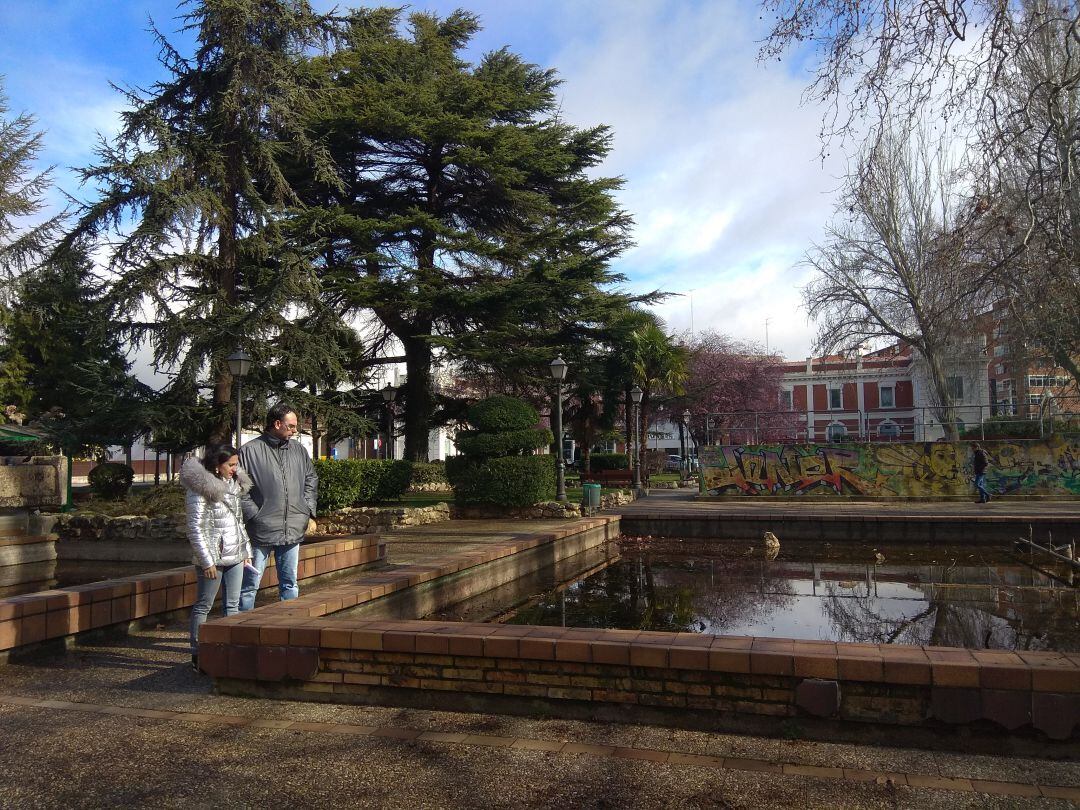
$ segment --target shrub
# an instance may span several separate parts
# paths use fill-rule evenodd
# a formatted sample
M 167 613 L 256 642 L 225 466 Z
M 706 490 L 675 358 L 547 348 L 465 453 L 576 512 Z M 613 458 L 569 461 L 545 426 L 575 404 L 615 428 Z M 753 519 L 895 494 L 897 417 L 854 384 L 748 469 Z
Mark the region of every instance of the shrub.
M 413 472 L 412 462 L 395 460 L 371 460 L 357 459 L 339 460 L 321 459 L 314 463 L 319 478 L 318 499 L 318 513 L 324 513 L 359 504 L 399 500 L 408 488 Z
M 472 459 L 464 456 L 452 457 L 447 460 L 446 467 L 447 476 L 454 488 L 455 502 L 464 504 L 491 503 L 511 507 L 522 507 L 553 499 L 556 493 L 555 472 L 555 458 L 549 455 L 511 456 L 498 458 Z
M 415 462 L 412 465 L 411 485 L 438 484 L 447 484 L 446 470 L 445 465 L 441 462 L 433 462 L 429 463 Z
M 590 467 L 592 471 L 629 469 L 629 458 L 627 454 L 621 453 L 594 453 L 590 455 Z
M 107 462 L 96 466 L 90 470 L 88 478 L 90 487 L 93 493 L 100 498 L 111 500 L 119 500 L 124 498 L 130 489 L 134 478 L 134 469 L 127 464 L 116 462 Z
M 538 417 L 535 409 L 523 402 L 506 396 L 494 396 L 472 405 L 468 412 L 469 421 L 477 430 L 460 432 L 456 443 L 464 455 L 447 460 L 446 473 L 455 493 L 457 503 L 491 503 L 506 506 L 528 506 L 555 497 L 555 459 L 551 456 L 531 455 L 527 453 L 551 443 L 554 438 L 549 430 L 535 428 Z
M 528 428 L 527 429 L 494 433 L 472 432 L 459 432 L 455 442 L 463 454 L 472 457 L 507 456 L 518 455 L 548 446 L 554 441 L 553 433 L 547 429 Z
M 469 423 L 481 433 L 500 433 L 526 430 L 535 427 L 540 419 L 535 408 L 523 401 L 509 396 L 496 395 L 475 403 L 469 408 L 467 414 Z

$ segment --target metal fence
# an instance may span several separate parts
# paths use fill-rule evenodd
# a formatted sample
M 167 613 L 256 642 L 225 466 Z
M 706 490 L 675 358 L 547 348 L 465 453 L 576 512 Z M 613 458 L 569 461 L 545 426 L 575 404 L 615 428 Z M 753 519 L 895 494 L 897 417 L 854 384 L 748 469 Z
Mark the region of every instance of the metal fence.
M 843 409 L 807 412 L 793 410 L 717 413 L 705 415 L 703 424 L 696 424 L 693 429 L 697 443 L 737 445 L 771 443 L 932 441 L 947 435 L 950 422 L 961 439 L 974 440 L 1002 438 L 1040 439 L 1055 433 L 1080 434 L 1080 397 L 1056 397 L 1037 402 L 1017 404 L 954 405 L 947 409 L 937 408 Z

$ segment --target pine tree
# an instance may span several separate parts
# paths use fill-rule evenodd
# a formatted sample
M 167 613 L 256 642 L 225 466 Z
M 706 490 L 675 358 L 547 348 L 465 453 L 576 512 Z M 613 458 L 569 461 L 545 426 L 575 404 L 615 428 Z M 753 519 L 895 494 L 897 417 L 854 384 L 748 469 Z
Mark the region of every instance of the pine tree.
M 11 347 L 26 360 L 25 382 L 30 395 L 26 404 L 29 416 L 39 421 L 65 452 L 79 454 L 113 445 L 127 446 L 147 430 L 147 411 L 153 392 L 129 374 L 130 365 L 91 261 L 82 245 L 72 250 L 58 253 L 34 271 L 24 274 L 18 283 L 15 302 L 7 331 Z
M 13 405 L 23 408 L 30 404 L 32 394 L 27 385 L 27 377 L 31 370 L 28 359 L 11 341 L 9 331 L 16 312 L 10 307 L 10 292 L 19 276 L 35 265 L 48 248 L 61 222 L 59 215 L 31 225 L 26 225 L 42 211 L 44 195 L 50 184 L 49 171 L 35 172 L 34 165 L 42 147 L 42 133 L 36 131 L 33 117 L 25 113 L 10 118 L 7 99 L 0 86 L 0 406 Z
M 608 265 L 628 244 L 629 218 L 612 198 L 621 181 L 589 175 L 610 149 L 610 131 L 602 126 L 579 130 L 559 120 L 555 91 L 559 82 L 554 72 L 530 64 L 504 49 L 487 54 L 474 66 L 459 55 L 480 27 L 474 14 L 458 11 L 443 19 L 429 14 L 410 15 L 408 35 L 399 34 L 400 14 L 392 9 L 354 12 L 343 49 L 313 66 L 334 90 L 333 100 L 313 126 L 325 136 L 341 173 L 343 189 L 314 185 L 304 192 L 310 211 L 294 225 L 321 239 L 325 290 L 349 309 L 372 312 L 402 348 L 407 370 L 405 389 L 405 457 L 423 460 L 436 405 L 432 371 L 440 362 L 499 369 L 511 374 L 542 373 L 560 348 L 599 328 L 607 312 L 626 305 L 628 298 L 606 289 L 622 280 Z
M 321 336 L 297 335 L 293 316 L 318 299 L 309 257 L 287 242 L 276 223 L 282 210 L 298 201 L 280 166 L 286 156 L 328 187 L 335 187 L 334 167 L 323 149 L 308 136 L 304 123 L 319 99 L 298 77 L 307 51 L 325 42 L 331 27 L 327 18 L 314 14 L 306 0 L 201 0 L 184 15 L 184 30 L 195 32 L 198 44 L 192 57 L 183 56 L 155 29 L 168 77 L 147 90 L 125 89 L 128 108 L 116 140 L 99 144 L 97 164 L 83 171 L 83 180 L 101 188 L 101 197 L 86 209 L 68 241 L 113 233 L 109 267 L 118 277 L 110 296 L 118 312 L 136 313 L 129 324 L 132 339 L 150 341 L 156 362 L 176 373 L 172 384 L 182 391 L 197 390 L 201 377 L 209 372 L 215 412 L 211 434 L 219 440 L 229 436 L 233 385 L 224 358 L 237 346 L 248 348 L 260 370 L 272 366 L 282 343 L 315 348 L 324 345 Z

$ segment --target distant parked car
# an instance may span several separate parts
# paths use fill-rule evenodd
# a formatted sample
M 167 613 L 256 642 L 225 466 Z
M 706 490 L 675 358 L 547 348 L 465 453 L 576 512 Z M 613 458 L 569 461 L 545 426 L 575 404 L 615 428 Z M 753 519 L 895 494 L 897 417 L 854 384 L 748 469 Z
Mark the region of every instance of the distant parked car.
M 683 461 L 680 455 L 668 455 L 664 465 L 664 470 L 667 472 L 678 472 L 682 470 Z

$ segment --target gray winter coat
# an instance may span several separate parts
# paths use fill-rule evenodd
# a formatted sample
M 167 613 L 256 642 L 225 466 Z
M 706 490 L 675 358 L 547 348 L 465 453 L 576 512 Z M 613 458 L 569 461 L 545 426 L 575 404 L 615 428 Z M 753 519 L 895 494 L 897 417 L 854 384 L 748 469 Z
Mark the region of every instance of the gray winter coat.
M 310 456 L 299 442 L 291 440 L 280 440 L 265 434 L 243 445 L 239 453 L 241 465 L 253 479 L 254 486 L 243 498 L 241 503 L 249 535 L 254 543 L 264 545 L 280 545 L 297 543 L 303 540 L 309 519 L 315 516 L 317 496 L 317 476 Z
M 252 481 L 242 469 L 237 469 L 235 479 L 225 480 L 208 471 L 198 459 L 190 458 L 183 463 L 179 478 L 186 491 L 187 535 L 193 550 L 193 563 L 203 569 L 219 565 L 233 565 L 251 557 L 251 547 L 244 523 L 240 499 L 251 487 Z

